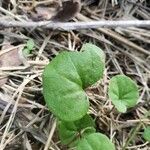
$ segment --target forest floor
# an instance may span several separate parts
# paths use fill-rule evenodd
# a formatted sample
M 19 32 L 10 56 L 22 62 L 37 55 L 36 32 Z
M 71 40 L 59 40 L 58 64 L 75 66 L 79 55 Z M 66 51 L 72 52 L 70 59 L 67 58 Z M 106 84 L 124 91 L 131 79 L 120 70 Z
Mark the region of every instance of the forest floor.
M 120 27 L 112 28 L 104 28 L 66 31 L 52 30 L 37 28 L 36 29 L 32 28 L 8 28 L 0 27 L 0 44 L 1 48 L 0 53 L 0 150 L 24 150 L 41 150 L 47 147 L 52 150 L 66 150 L 67 148 L 61 144 L 54 123 L 55 118 L 48 109 L 45 103 L 42 93 L 42 73 L 45 66 L 59 53 L 64 50 L 71 51 L 80 50 L 82 44 L 89 42 L 98 46 L 106 53 L 106 67 L 103 80 L 101 84 L 97 83 L 97 85 L 93 86 L 87 91 L 90 98 L 91 103 L 89 112 L 96 121 L 96 130 L 108 136 L 115 145 L 117 150 L 150 150 L 150 144 L 143 139 L 142 135 L 144 128 L 150 126 L 150 115 L 146 115 L 150 110 L 150 27 L 141 28 L 133 27 L 124 28 Z M 82 8 L 80 12 L 72 21 L 105 20 L 150 20 L 150 4 L 149 0 L 135 0 L 131 1 L 125 0 L 84 0 L 82 3 Z M 113 105 L 108 98 L 107 93 L 108 82 L 111 77 L 118 74 L 125 74 L 134 80 L 138 85 L 140 96 L 138 104 L 123 114 L 118 112 L 116 109 L 112 109 Z M 26 6 L 30 6 L 31 0 L 2 0 L 0 3 L 0 18 L 7 20 L 18 20 L 20 21 L 29 19 L 26 13 L 21 13 L 17 10 L 19 5 L 21 9 Z M 30 38 L 35 42 L 30 44 L 32 51 L 28 57 L 24 59 L 20 51 L 25 47 L 27 47 L 27 42 Z

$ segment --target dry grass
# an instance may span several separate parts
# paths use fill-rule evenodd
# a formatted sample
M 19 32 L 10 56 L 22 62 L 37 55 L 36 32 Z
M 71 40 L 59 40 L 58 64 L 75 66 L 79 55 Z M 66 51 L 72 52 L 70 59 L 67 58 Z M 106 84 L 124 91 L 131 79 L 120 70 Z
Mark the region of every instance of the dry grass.
M 91 103 L 90 112 L 95 119 L 96 119 L 97 131 L 104 133 L 115 143 L 117 150 L 150 150 L 150 145 L 142 137 L 143 127 L 150 125 L 150 116 L 146 116 L 146 115 L 150 109 L 150 28 L 119 28 L 109 29 L 104 28 L 65 32 L 38 29 L 34 30 L 16 29 L 14 28 L 1 30 L 0 34 L 7 38 L 10 43 L 20 43 L 25 44 L 28 38 L 33 38 L 35 42 L 36 46 L 32 54 L 28 59 L 27 65 L 12 68 L 12 67 L 5 68 L 1 74 L 9 75 L 9 79 L 6 84 L 1 87 L 0 94 L 0 150 L 18 150 L 22 149 L 35 150 L 64 150 L 68 149 L 64 146 L 62 146 L 58 138 L 55 118 L 48 110 L 45 104 L 42 93 L 42 72 L 46 64 L 60 52 L 64 49 L 72 51 L 78 50 L 83 43 L 90 42 L 94 43 L 100 47 L 105 51 L 107 57 L 105 74 L 102 83 L 98 82 L 95 86 L 91 87 L 87 90 Z M 128 2 L 125 0 L 101 0 L 100 2 L 95 0 L 84 0 L 81 13 L 76 17 L 75 21 L 80 20 L 84 21 L 91 20 L 99 20 L 103 19 L 110 20 L 122 20 L 127 19 L 150 20 L 150 5 L 149 0 L 142 0 L 136 3 Z M 139 87 L 140 95 L 139 102 L 136 107 L 129 109 L 127 113 L 123 114 L 118 113 L 113 107 L 107 96 L 107 88 L 110 77 L 119 73 L 124 73 L 136 81 Z M 5 12 L 0 9 L 0 16 L 4 18 L 11 18 L 15 17 L 18 20 L 22 20 L 21 16 L 15 15 L 15 9 L 9 11 L 10 4 L 9 0 L 7 0 L 8 2 L 3 1 L 3 7 L 5 8 Z M 15 8 L 16 6 L 14 2 L 11 7 Z

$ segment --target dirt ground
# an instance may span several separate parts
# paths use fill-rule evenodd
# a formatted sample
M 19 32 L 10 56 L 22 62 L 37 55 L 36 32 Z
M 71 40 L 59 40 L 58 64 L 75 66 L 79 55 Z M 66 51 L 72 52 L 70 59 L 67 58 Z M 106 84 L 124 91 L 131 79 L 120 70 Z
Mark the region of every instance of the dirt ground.
M 62 51 L 78 51 L 84 43 L 90 42 L 100 47 L 106 53 L 106 66 L 103 81 L 96 84 L 88 89 L 87 93 L 90 99 L 90 108 L 89 112 L 96 121 L 96 130 L 108 136 L 115 145 L 117 150 L 150 150 L 150 144 L 143 139 L 142 134 L 145 127 L 150 126 L 150 115 L 145 115 L 150 113 L 150 27 L 145 27 L 141 28 L 133 27 L 121 28 L 123 27 L 89 29 L 66 31 L 53 30 L 38 28 L 5 28 L 0 25 L 0 44 L 1 48 L 0 53 L 0 150 L 47 150 L 67 150 L 68 148 L 60 143 L 55 125 L 55 118 L 48 109 L 45 103 L 42 93 L 42 72 L 47 63 Z M 82 0 L 81 11 L 72 18 L 71 21 L 76 21 L 123 20 L 150 20 L 150 0 Z M 113 106 L 111 102 L 108 98 L 107 92 L 108 82 L 110 78 L 117 74 L 124 74 L 132 78 L 138 85 L 140 96 L 138 104 L 123 114 L 119 113 Z M 26 9 L 31 8 L 32 0 L 1 0 L 0 5 L 0 18 L 7 20 L 16 20 L 20 21 L 27 20 L 33 20 L 33 15 L 37 20 L 37 17 L 31 9 L 29 14 Z M 30 38 L 34 40 L 34 47 L 30 55 L 26 58 L 22 58 L 22 54 L 19 53 Z M 9 53 L 12 49 L 14 51 Z M 45 3 L 50 0 L 46 0 Z M 52 2 L 57 2 L 52 0 Z

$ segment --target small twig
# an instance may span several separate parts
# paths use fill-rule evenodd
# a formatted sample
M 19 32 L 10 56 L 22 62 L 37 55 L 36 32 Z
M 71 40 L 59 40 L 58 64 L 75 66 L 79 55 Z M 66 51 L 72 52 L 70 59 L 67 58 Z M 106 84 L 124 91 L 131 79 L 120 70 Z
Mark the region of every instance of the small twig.
M 129 135 L 129 137 L 126 142 L 122 149 L 123 150 L 127 149 L 126 148 L 135 137 L 137 133 L 141 127 L 142 126 L 142 122 L 141 122 L 132 130 L 131 131 Z
M 144 7 L 146 6 L 141 5 L 141 3 L 137 3 L 130 0 L 127 0 L 127 2 L 135 5 L 144 9 L 148 11 L 150 11 L 150 8 L 148 7 Z
M 16 19 L 22 22 L 26 22 L 26 21 L 16 15 L 11 12 L 7 10 L 2 7 L 0 7 L 0 12 L 4 13 L 5 14 L 7 15 L 5 16 L 9 15 L 7 16 L 11 16 L 11 17 Z
M 0 26 L 4 28 L 12 27 L 16 27 L 33 28 L 45 28 L 50 29 L 67 30 L 78 30 L 83 29 L 98 28 L 102 28 L 107 27 L 111 28 L 118 27 L 150 27 L 150 20 L 133 20 L 111 21 L 99 21 L 81 22 L 56 22 L 48 21 L 32 22 L 33 21 L 26 22 L 14 21 L 0 20 Z

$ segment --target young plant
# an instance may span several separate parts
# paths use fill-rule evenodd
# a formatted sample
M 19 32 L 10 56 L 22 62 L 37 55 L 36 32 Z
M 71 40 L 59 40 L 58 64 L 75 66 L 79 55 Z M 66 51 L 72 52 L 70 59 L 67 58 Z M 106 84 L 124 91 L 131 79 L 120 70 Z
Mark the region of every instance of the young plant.
M 127 111 L 127 107 L 128 108 L 135 106 L 139 97 L 139 94 L 137 86 L 135 82 L 128 77 L 124 75 L 117 75 L 113 77 L 112 77 L 109 84 L 108 93 L 109 97 L 112 101 L 112 102 L 115 106 L 119 112 L 125 113 Z
M 89 101 L 84 89 L 93 84 L 101 78 L 102 78 L 104 69 L 105 54 L 104 53 L 101 49 L 94 45 L 90 44 L 86 44 L 82 46 L 81 52 L 63 52 L 53 59 L 52 62 L 47 65 L 44 71 L 43 76 L 43 91 L 45 100 L 50 110 L 60 119 L 66 121 L 73 121 L 81 119 L 87 113 L 89 106 Z
M 100 133 L 96 133 L 95 125 L 94 121 L 89 115 L 85 115 L 84 117 L 79 120 L 72 122 L 68 122 L 60 121 L 58 125 L 58 129 L 60 138 L 62 143 L 69 146 L 69 147 L 73 147 L 76 146 L 76 149 L 79 150 L 107 150 L 107 149 L 111 150 L 115 150 L 115 148 L 113 144 L 110 141 L 107 136 L 104 135 Z
M 62 143 L 63 144 L 67 145 L 71 147 L 75 145 L 79 142 L 80 138 L 86 136 L 84 135 L 89 135 L 89 134 L 94 133 L 96 132 L 95 128 L 95 124 L 94 121 L 91 116 L 87 115 L 84 116 L 84 117 L 79 120 L 73 122 L 63 121 L 59 121 L 58 124 L 58 128 L 60 139 Z
M 24 55 L 27 56 L 27 55 L 31 54 L 32 51 L 35 45 L 34 41 L 31 39 L 29 39 L 26 44 L 24 49 L 23 50 Z
M 80 51 L 81 52 L 62 52 L 51 61 L 46 67 L 43 74 L 43 92 L 46 103 L 51 112 L 58 118 L 58 130 L 60 138 L 63 144 L 67 145 L 70 147 L 76 147 L 77 150 L 115 150 L 115 148 L 108 138 L 108 137 L 100 133 L 96 133 L 95 124 L 93 119 L 87 114 L 89 107 L 89 101 L 84 89 L 93 84 L 102 78 L 105 65 L 105 54 L 101 49 L 94 45 L 87 43 L 89 44 L 84 44 Z M 127 108 L 132 107 L 136 104 L 138 97 L 138 90 L 136 84 L 129 78 L 123 75 L 117 75 L 110 80 L 109 89 L 109 96 L 113 103 L 120 112 L 125 112 Z

